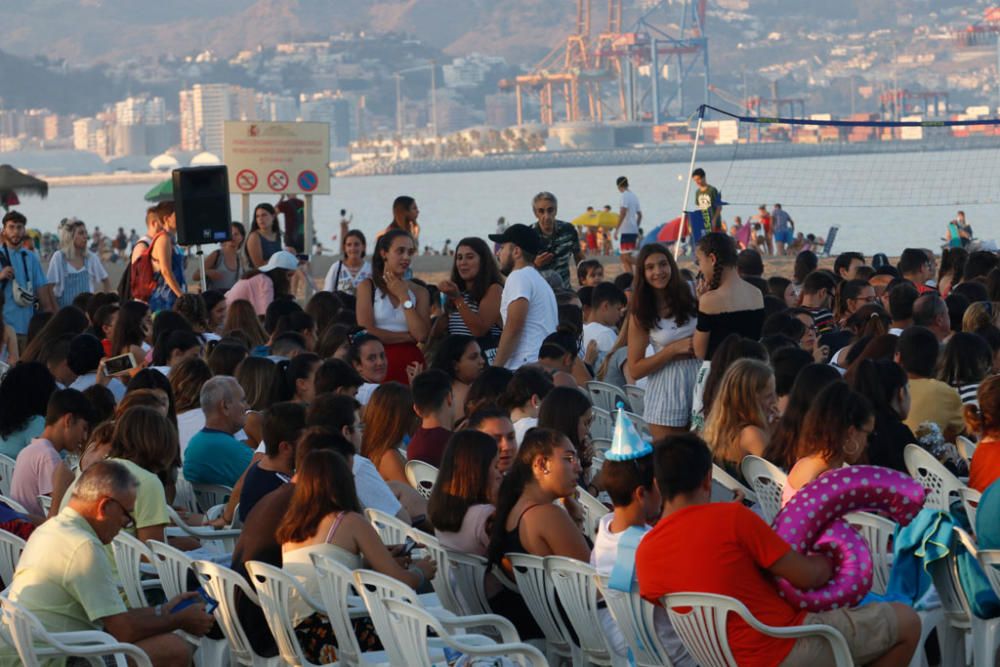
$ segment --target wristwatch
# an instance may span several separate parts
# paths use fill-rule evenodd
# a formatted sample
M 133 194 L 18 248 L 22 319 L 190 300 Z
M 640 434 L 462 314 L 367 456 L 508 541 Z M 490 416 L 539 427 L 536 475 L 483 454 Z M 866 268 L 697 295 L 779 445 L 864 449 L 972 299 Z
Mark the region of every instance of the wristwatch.
M 413 309 L 415 304 L 414 304 L 412 300 L 408 299 L 402 303 L 402 306 L 404 310 L 408 310 Z

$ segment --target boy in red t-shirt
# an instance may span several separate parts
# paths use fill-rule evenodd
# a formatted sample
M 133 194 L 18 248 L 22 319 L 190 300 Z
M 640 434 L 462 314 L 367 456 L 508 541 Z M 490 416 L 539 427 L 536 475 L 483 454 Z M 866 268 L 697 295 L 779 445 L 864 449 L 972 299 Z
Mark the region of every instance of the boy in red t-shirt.
M 813 624 L 831 625 L 845 637 L 856 663 L 881 667 L 908 665 L 919 640 L 920 620 L 908 605 L 883 603 L 819 613 L 799 611 L 779 596 L 771 576 L 781 576 L 803 590 L 825 585 L 832 573 L 830 562 L 822 555 L 802 555 L 792 550 L 762 519 L 738 502 L 711 503 L 712 459 L 707 445 L 698 436 L 686 434 L 667 438 L 658 445 L 654 454 L 656 483 L 664 501 L 661 519 L 643 539 L 636 553 L 636 571 L 642 596 L 657 605 L 663 595 L 684 592 L 713 593 L 732 597 L 744 603 L 755 618 L 767 625 L 785 627 Z M 832 664 L 832 653 L 828 641 L 817 636 L 797 640 L 773 638 L 757 632 L 733 615 L 727 621 L 729 646 L 740 667 L 815 667 Z

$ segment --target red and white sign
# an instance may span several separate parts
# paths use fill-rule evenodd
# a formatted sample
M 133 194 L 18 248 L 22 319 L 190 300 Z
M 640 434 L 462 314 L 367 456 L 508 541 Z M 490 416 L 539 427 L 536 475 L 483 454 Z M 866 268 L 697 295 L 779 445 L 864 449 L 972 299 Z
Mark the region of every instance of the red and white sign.
M 288 174 L 283 170 L 277 169 L 272 171 L 268 174 L 267 181 L 268 187 L 275 192 L 284 192 L 287 188 L 289 181 Z
M 250 169 L 243 169 L 236 174 L 236 184 L 239 190 L 246 192 L 252 191 L 256 188 L 258 181 L 257 173 Z

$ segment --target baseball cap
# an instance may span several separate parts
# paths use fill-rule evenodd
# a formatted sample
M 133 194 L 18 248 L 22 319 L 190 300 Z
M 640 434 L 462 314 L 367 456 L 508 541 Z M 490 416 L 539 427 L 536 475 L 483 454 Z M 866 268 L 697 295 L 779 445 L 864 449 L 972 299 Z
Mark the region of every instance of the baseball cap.
M 542 249 L 542 244 L 541 239 L 535 230 L 524 224 L 513 224 L 506 229 L 502 234 L 492 234 L 487 237 L 495 243 L 512 243 L 531 255 L 537 255 Z
M 298 261 L 295 255 L 287 251 L 282 250 L 274 253 L 264 265 L 260 267 L 260 271 L 265 273 L 275 269 L 283 269 L 293 271 L 298 268 Z

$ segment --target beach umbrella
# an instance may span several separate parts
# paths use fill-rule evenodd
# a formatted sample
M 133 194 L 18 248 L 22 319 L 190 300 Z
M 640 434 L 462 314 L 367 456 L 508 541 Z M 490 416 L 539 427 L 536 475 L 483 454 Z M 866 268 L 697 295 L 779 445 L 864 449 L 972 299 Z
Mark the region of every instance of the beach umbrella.
M 682 218 L 678 217 L 656 227 L 644 236 L 640 243 L 640 247 L 652 243 L 657 243 L 670 244 L 676 241 L 681 220 Z
M 174 197 L 173 192 L 173 182 L 172 178 L 168 178 L 155 186 L 143 196 L 146 201 L 157 203 L 164 201 L 172 201 Z
M 610 228 L 615 228 L 618 224 L 618 215 L 608 211 L 588 211 L 571 221 L 574 226 L 590 227 L 590 226 Z
M 0 203 L 6 211 L 12 205 L 19 203 L 18 195 L 37 195 L 45 199 L 48 192 L 48 183 L 43 180 L 22 172 L 7 164 L 2 164 L 0 168 Z

